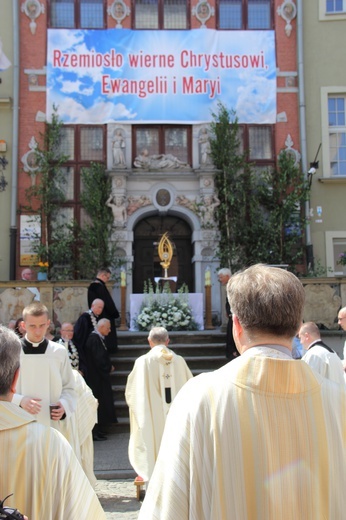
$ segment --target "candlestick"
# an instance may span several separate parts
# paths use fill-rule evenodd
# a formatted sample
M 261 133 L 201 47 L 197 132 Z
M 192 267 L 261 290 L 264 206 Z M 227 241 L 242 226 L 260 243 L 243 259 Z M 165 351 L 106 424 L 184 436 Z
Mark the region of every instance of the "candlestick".
M 126 287 L 126 274 L 125 269 L 121 269 L 121 287 Z
M 211 284 L 211 272 L 209 267 L 207 267 L 205 271 L 205 286 L 210 286 Z

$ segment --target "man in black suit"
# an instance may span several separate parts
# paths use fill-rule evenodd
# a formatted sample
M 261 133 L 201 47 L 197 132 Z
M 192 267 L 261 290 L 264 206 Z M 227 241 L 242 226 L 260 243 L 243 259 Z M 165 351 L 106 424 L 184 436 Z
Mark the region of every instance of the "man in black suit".
M 89 336 L 85 348 L 87 367 L 87 371 L 86 382 L 99 402 L 98 411 L 98 421 L 93 430 L 93 441 L 106 440 L 107 438 L 102 430 L 110 424 L 118 422 L 115 412 L 110 374 L 114 371 L 114 367 L 111 361 L 105 344 L 105 340 L 110 331 L 110 323 L 108 319 L 104 318 L 97 323 L 96 328 Z
M 111 353 L 117 351 L 117 336 L 115 324 L 115 319 L 119 318 L 119 314 L 112 297 L 106 285 L 111 276 L 111 271 L 107 268 L 102 268 L 97 271 L 96 279 L 90 284 L 88 291 L 88 304 L 90 308 L 92 302 L 96 299 L 101 299 L 104 303 L 104 308 L 100 318 L 106 318 L 110 321 L 111 327 L 109 335 L 104 339 L 108 350 Z

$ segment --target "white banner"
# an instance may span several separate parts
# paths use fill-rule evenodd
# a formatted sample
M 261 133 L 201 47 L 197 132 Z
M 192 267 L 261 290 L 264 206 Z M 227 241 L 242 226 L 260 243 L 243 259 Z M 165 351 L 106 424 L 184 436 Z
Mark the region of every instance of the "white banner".
M 273 31 L 221 31 L 209 30 L 171 31 L 141 31 L 109 29 L 105 30 L 81 30 L 49 29 L 48 33 L 47 70 L 47 118 L 53 113 L 53 105 L 58 106 L 58 115 L 64 123 L 99 124 L 114 122 L 206 122 L 212 120 L 212 113 L 217 111 L 217 105 L 220 101 L 229 109 L 235 111 L 240 123 L 276 123 L 276 79 L 275 36 Z

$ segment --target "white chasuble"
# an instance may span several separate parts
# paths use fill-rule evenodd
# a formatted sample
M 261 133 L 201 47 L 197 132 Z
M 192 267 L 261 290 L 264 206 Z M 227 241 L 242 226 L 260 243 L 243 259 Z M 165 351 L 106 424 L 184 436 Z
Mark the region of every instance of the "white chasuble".
M 136 473 L 146 480 L 150 479 L 159 450 L 167 416 L 172 402 L 181 388 L 192 376 L 190 371 L 184 359 L 165 346 L 161 345 L 154 347 L 145 355 L 138 358 L 131 373 L 128 377 L 125 394 L 126 400 L 129 407 L 130 419 L 129 459 Z
M 243 355 L 216 371 L 198 376 L 186 384 L 175 399 L 169 412 L 159 453 L 138 520 L 343 520 L 346 510 L 346 393 L 339 385 L 320 376 L 305 363 L 270 348 L 254 347 L 246 351 Z

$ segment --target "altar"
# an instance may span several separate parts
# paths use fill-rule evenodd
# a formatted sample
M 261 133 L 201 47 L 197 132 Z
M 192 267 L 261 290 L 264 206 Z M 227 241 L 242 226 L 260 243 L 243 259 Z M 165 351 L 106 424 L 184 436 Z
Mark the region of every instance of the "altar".
M 195 321 L 198 325 L 200 330 L 204 330 L 204 318 L 203 297 L 203 293 L 190 293 L 183 296 L 188 298 L 187 299 L 192 311 L 193 317 Z M 139 315 L 142 303 L 143 303 L 144 299 L 148 298 L 148 294 L 130 294 L 130 331 L 135 331 L 134 323 L 137 316 Z M 182 296 L 181 294 L 177 293 L 172 293 L 172 297 L 178 298 Z M 156 297 L 160 297 L 160 295 L 150 294 L 150 299 L 155 299 Z

